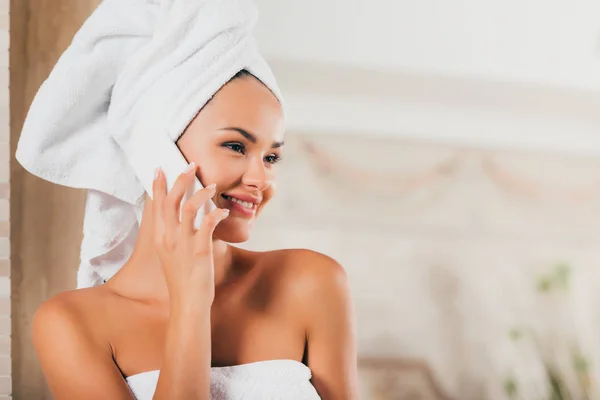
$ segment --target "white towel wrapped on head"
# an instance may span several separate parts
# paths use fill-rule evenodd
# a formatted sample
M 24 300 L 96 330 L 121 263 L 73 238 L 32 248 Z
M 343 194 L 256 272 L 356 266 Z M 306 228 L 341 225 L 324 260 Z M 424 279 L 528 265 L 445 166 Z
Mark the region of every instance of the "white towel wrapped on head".
M 274 76 L 258 50 L 251 33 L 258 17 L 252 0 L 104 0 L 83 25 L 36 95 L 26 118 L 16 153 L 17 160 L 31 173 L 52 182 L 71 187 L 88 189 L 84 221 L 84 233 L 77 283 L 79 288 L 97 285 L 110 278 L 129 258 L 137 233 L 145 192 L 158 165 L 164 169 L 169 183 L 185 168 L 186 162 L 174 143 L 206 102 L 239 71 L 245 69 L 261 81 L 282 101 Z

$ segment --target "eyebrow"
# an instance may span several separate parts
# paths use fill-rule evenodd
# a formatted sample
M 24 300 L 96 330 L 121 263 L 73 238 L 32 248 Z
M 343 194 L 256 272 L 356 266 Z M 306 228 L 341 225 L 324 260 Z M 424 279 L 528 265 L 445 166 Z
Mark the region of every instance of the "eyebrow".
M 249 132 L 241 128 L 237 127 L 225 127 L 227 128 L 222 128 L 218 130 L 226 130 L 233 131 L 237 132 L 246 138 L 246 139 L 255 144 L 257 143 L 257 139 L 256 136 Z M 278 141 L 280 142 L 274 142 L 272 143 L 271 148 L 279 148 L 283 146 L 284 142 L 282 141 Z

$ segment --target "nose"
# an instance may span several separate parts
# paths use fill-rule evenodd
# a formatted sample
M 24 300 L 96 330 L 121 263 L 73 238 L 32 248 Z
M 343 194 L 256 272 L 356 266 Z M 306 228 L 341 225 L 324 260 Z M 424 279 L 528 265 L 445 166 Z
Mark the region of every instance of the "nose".
M 248 164 L 247 169 L 242 177 L 242 183 L 247 186 L 253 187 L 260 191 L 264 191 L 271 185 L 272 179 L 271 175 L 267 169 L 261 157 L 253 157 Z

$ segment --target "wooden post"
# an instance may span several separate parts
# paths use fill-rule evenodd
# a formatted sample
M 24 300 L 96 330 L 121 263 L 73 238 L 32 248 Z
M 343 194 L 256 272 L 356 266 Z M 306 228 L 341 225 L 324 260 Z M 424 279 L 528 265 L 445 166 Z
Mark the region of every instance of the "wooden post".
M 98 4 L 100 0 L 10 0 L 10 57 L 11 157 L 11 264 L 12 318 L 12 377 L 13 399 L 34 400 L 51 398 L 31 343 L 31 328 L 32 316 L 41 303 L 50 297 L 62 291 L 74 288 L 76 283 L 76 268 L 78 264 L 85 191 L 64 188 L 41 180 L 27 173 L 14 159 L 14 153 L 26 113 L 38 88 L 48 75 L 61 54 L 70 43 L 74 34 L 86 18 Z

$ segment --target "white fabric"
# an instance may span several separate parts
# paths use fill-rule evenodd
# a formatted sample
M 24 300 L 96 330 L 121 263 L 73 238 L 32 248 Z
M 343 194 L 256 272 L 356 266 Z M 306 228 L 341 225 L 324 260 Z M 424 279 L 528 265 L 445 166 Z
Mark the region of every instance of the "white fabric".
M 285 400 L 315 400 L 320 398 L 310 381 L 311 377 L 311 370 L 303 364 L 293 360 L 272 360 L 227 367 L 211 368 L 211 400 L 274 400 L 278 399 Z M 134 375 L 127 378 L 127 383 L 137 400 L 151 400 L 155 392 L 160 372 L 156 370 Z
M 245 68 L 264 83 L 281 100 L 281 96 L 271 71 L 258 51 L 251 33 L 257 19 L 257 10 L 251 0 L 104 0 L 84 24 L 37 93 L 26 119 L 16 153 L 17 160 L 31 173 L 54 183 L 88 190 L 81 257 L 77 286 L 81 288 L 97 285 L 110 278 L 128 259 L 136 236 L 145 190 L 150 191 L 155 168 L 161 165 L 170 184 L 188 165 L 174 143 L 204 104 L 237 72 Z

